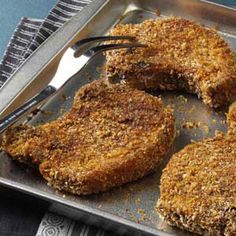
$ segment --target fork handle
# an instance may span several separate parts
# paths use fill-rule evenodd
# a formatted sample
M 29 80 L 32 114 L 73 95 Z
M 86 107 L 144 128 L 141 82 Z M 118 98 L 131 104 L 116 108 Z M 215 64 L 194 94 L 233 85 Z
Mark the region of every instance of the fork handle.
M 2 119 L 0 121 L 0 134 L 5 131 L 8 127 L 12 125 L 21 118 L 22 118 L 22 116 L 30 110 L 37 105 L 41 104 L 43 101 L 51 96 L 56 92 L 56 88 L 53 88 L 55 87 L 49 85 L 38 94 L 34 97 L 21 106 L 13 112 L 6 116 Z

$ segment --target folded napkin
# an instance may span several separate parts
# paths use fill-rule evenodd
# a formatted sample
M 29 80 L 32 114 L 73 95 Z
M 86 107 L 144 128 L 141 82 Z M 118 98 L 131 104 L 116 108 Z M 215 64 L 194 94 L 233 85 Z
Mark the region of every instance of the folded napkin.
M 85 6 L 89 4 L 92 0 L 59 0 L 55 6 L 44 20 L 34 19 L 23 17 L 17 26 L 15 31 L 10 41 L 0 64 L 0 89 L 4 84 L 16 70 L 26 59 L 36 49 L 54 32 Z M 73 236 L 77 235 L 84 236 L 103 236 L 101 235 L 109 236 L 116 234 L 111 232 L 106 232 L 101 229 L 80 222 L 76 222 L 71 219 L 48 212 L 43 206 L 42 208 L 45 212 L 40 224 L 36 230 L 37 232 L 36 236 Z M 7 229 L 10 233 L 6 233 L 6 235 L 29 235 L 27 231 L 32 232 L 32 227 L 36 225 L 34 224 L 31 211 L 23 211 L 21 207 L 17 213 L 16 211 L 17 207 L 15 205 L 14 210 L 16 215 L 23 214 L 31 214 L 32 223 L 30 221 L 30 217 L 26 216 L 26 220 L 28 221 L 28 231 L 27 228 L 18 227 L 14 232 Z M 42 212 L 40 212 L 37 217 L 42 217 Z M 0 235 L 4 234 L 0 228 Z M 8 222 L 8 219 L 4 219 L 4 222 Z M 5 223 L 4 229 L 6 229 L 6 225 Z M 39 208 L 34 210 L 39 211 Z M 13 225 L 17 224 L 16 221 Z M 13 217 L 13 220 L 17 218 Z
M 12 37 L 3 57 L 3 59 L 0 64 L 0 88 L 6 81 L 25 60 L 28 56 L 54 32 L 59 28 L 73 16 L 81 10 L 85 6 L 89 4 L 92 0 L 59 0 L 58 2 L 48 15 L 43 21 L 41 20 L 25 18 L 25 17 L 20 21 Z

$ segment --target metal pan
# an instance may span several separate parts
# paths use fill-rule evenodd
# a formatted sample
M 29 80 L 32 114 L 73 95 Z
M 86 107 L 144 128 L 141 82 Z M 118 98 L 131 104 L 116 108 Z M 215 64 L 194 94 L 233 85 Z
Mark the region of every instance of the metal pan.
M 200 140 L 205 137 L 213 136 L 216 130 L 226 131 L 224 111 L 215 111 L 204 105 L 196 96 L 182 93 L 171 93 L 165 92 L 154 94 L 162 97 L 165 103 L 174 107 L 178 134 L 172 149 L 162 165 L 155 173 L 140 180 L 112 190 L 106 193 L 82 197 L 66 195 L 59 193 L 48 187 L 46 183 L 40 176 L 37 171 L 11 161 L 4 153 L 0 153 L 0 184 L 47 200 L 52 203 L 51 210 L 79 220 L 102 226 L 106 229 L 115 228 L 116 232 L 121 233 L 128 232 L 134 235 L 190 235 L 192 234 L 167 226 L 155 212 L 155 206 L 159 196 L 159 183 L 161 171 L 173 153 L 181 149 L 192 140 Z M 156 18 L 157 8 L 161 13 L 161 17 L 172 15 L 188 18 L 205 25 L 218 28 L 220 33 L 234 50 L 236 50 L 236 10 L 204 1 L 190 0 L 129 0 L 125 1 L 107 0 L 97 0 L 91 5 L 70 21 L 32 55 L 30 59 L 19 69 L 0 94 L 0 110 L 2 114 L 10 111 L 25 99 L 38 91 L 40 86 L 45 85 L 52 73 L 47 74 L 56 65 L 62 51 L 78 39 L 89 36 L 106 34 L 117 22 L 128 23 L 137 23 L 149 18 Z M 84 70 L 74 76 L 70 83 L 43 107 L 44 112 L 40 113 L 28 123 L 35 125 L 53 120 L 70 107 L 74 94 L 81 86 L 101 77 L 104 60 L 103 56 L 98 56 Z M 198 123 L 197 127 L 185 128 L 189 123 Z M 18 96 L 13 95 L 17 92 Z

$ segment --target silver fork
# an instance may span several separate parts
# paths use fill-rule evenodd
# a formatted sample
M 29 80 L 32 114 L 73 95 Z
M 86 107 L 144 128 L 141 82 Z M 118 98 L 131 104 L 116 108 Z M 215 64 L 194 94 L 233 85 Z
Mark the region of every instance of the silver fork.
M 27 113 L 37 106 L 37 107 L 47 100 L 48 98 L 52 96 L 60 89 L 69 81 L 71 77 L 81 70 L 89 61 L 93 57 L 102 52 L 116 49 L 127 48 L 146 47 L 145 45 L 138 43 L 132 42 L 134 39 L 134 37 L 128 36 L 103 36 L 99 37 L 93 37 L 80 40 L 71 47 L 66 50 L 61 59 L 56 73 L 52 79 L 48 86 L 35 96 L 17 109 L 16 110 L 0 120 L 0 134 L 5 131 L 8 127 L 12 125 L 25 115 Z M 115 43 L 95 46 L 89 49 L 90 44 L 98 43 L 113 40 L 129 40 L 129 43 Z

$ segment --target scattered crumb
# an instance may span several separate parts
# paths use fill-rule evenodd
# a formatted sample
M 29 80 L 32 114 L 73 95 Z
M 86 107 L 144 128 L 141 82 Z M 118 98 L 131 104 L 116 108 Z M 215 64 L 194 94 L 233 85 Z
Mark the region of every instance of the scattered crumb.
M 204 125 L 201 127 L 203 131 L 207 134 L 208 134 L 210 129 L 209 128 L 207 125 Z
M 38 109 L 36 109 L 29 114 L 26 119 L 26 122 L 29 122 L 37 113 L 42 112 L 41 110 L 37 108 Z
M 215 30 L 219 31 L 220 30 L 220 26 L 217 24 L 215 24 L 215 26 L 214 24 L 212 28 Z
M 144 18 L 143 15 L 139 15 L 139 18 L 142 19 Z
M 41 113 L 44 115 L 52 115 L 54 113 L 52 111 L 46 110 L 41 110 Z
M 145 214 L 145 210 L 141 208 L 139 208 L 138 211 L 139 214 Z
M 188 101 L 188 99 L 182 95 L 181 95 L 177 97 L 178 100 L 183 103 L 187 103 Z
M 40 112 L 42 112 L 42 110 L 38 108 L 34 109 L 36 110 L 33 110 L 31 114 L 33 115 L 31 116 L 33 116 L 39 113 Z
M 141 208 L 140 209 L 139 207 L 138 212 L 140 216 L 140 221 L 143 221 L 147 219 L 147 216 L 145 210 Z
M 222 124 L 226 124 L 226 120 L 221 120 L 220 123 Z
M 192 114 L 196 109 L 196 106 L 194 105 L 188 110 L 188 114 Z
M 200 124 L 200 122 L 198 122 L 186 121 L 186 122 L 182 124 L 182 128 L 192 129 L 195 128 L 199 128 Z
M 158 16 L 158 18 L 161 14 L 160 10 L 158 9 L 157 8 L 155 12 L 156 16 Z
M 180 130 L 178 128 L 176 131 L 176 136 L 177 138 L 180 134 Z
M 137 205 L 141 203 L 140 197 L 139 199 L 138 197 L 135 201 L 136 206 Z
M 62 94 L 61 97 L 63 100 L 64 101 L 68 100 L 67 99 L 66 95 L 64 94 Z
M 133 215 L 130 215 L 130 219 L 135 222 L 138 223 L 139 223 L 138 219 L 136 219 L 138 218 Z
M 222 131 L 216 130 L 215 132 L 215 136 L 220 137 L 224 136 L 224 133 Z
M 61 108 L 59 111 L 60 114 L 65 114 L 63 113 L 67 110 L 65 108 Z
M 96 68 L 96 72 L 100 74 L 101 73 L 103 72 L 103 66 L 97 66 Z

